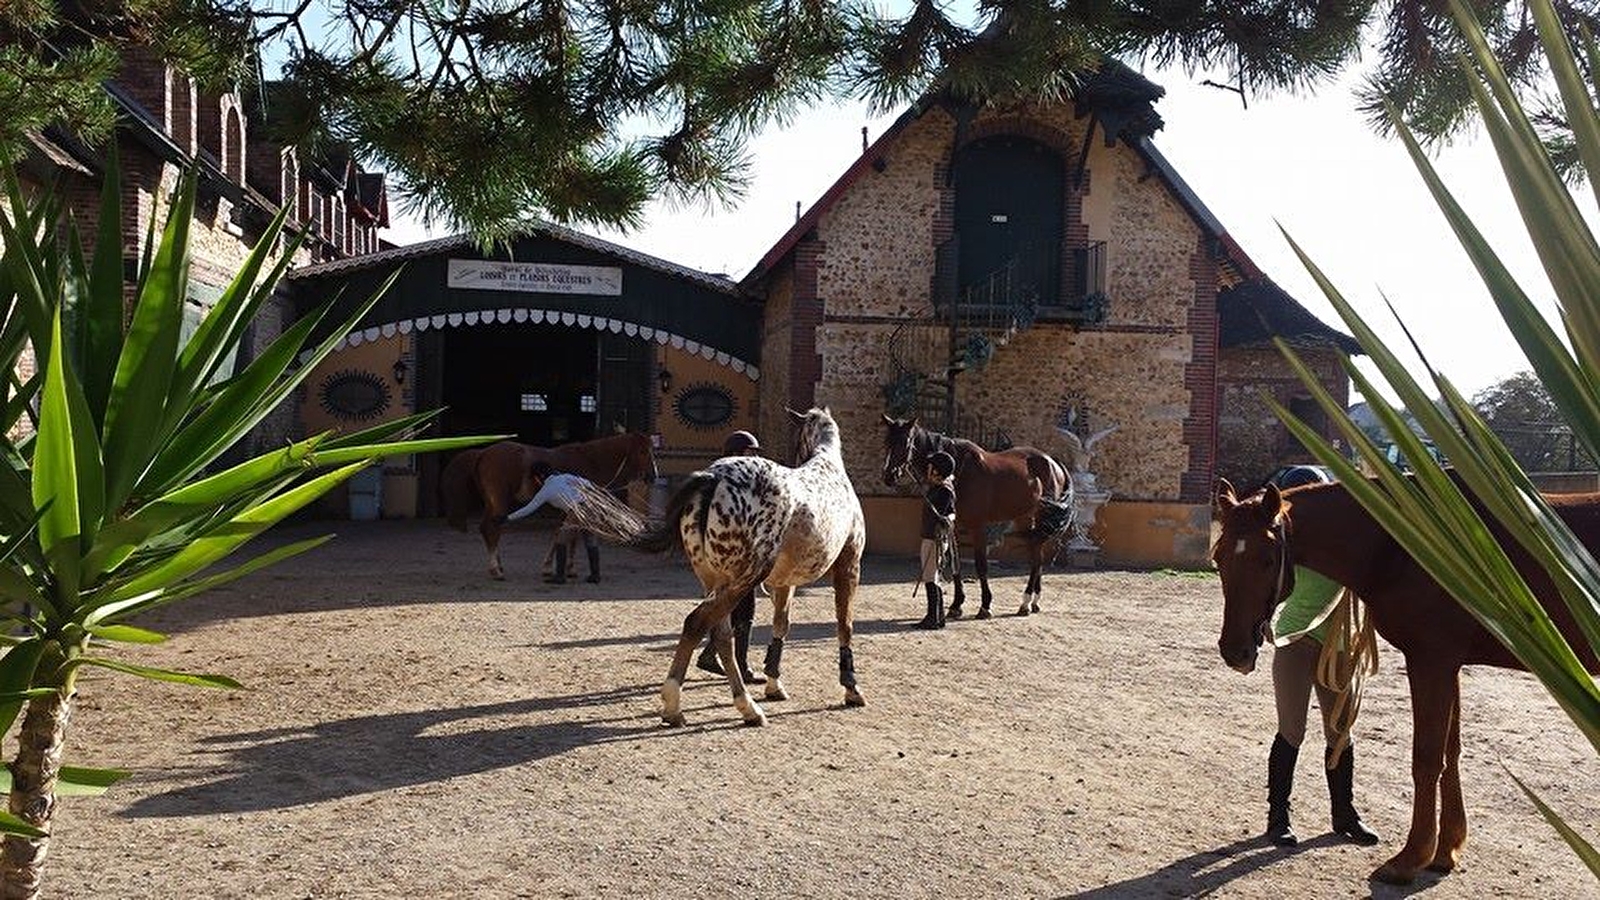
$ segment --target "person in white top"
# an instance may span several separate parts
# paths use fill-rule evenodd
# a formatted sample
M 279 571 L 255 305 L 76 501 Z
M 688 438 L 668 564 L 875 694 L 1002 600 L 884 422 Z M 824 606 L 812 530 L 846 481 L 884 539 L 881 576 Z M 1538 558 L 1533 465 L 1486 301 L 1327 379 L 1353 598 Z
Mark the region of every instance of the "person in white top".
M 531 474 L 540 487 L 527 504 L 507 516 L 507 521 L 517 521 L 530 515 L 547 504 L 571 513 L 583 498 L 583 484 L 592 484 L 580 476 L 568 473 L 556 473 L 548 463 L 540 462 L 534 465 Z M 575 525 L 570 517 L 558 528 L 554 548 L 554 566 L 552 572 L 544 577 L 547 582 L 561 584 L 566 583 L 568 558 L 575 553 L 577 541 L 581 536 L 587 552 L 590 573 L 587 581 L 594 584 L 600 582 L 598 541 L 592 533 Z

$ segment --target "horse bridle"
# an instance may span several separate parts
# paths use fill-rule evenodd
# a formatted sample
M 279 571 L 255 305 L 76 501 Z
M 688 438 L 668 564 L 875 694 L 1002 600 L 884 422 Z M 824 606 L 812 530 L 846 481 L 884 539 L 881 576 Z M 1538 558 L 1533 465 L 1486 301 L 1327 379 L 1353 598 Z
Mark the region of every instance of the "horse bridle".
M 905 459 L 891 470 L 898 477 L 913 477 L 913 481 L 917 480 L 912 470 L 917 462 L 921 461 L 923 469 L 927 464 L 927 459 L 935 453 L 942 451 L 948 452 L 953 458 L 957 456 L 955 452 L 956 445 L 954 440 L 945 435 L 930 431 L 919 426 L 910 431 L 908 435 L 909 448 Z M 916 439 L 918 435 L 924 438 L 923 442 Z

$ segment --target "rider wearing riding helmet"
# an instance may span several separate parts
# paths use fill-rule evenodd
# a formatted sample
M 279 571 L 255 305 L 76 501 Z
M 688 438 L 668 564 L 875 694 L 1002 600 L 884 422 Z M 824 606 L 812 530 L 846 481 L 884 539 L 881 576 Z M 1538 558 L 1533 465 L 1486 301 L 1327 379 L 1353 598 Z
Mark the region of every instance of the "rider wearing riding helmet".
M 729 614 L 734 634 L 735 657 L 745 683 L 765 684 L 766 678 L 750 668 L 747 658 L 754 615 L 756 586 L 752 586 L 740 599 Z M 746 430 L 732 432 L 724 441 L 723 456 L 760 456 L 761 447 L 755 436 Z M 716 654 L 714 639 L 708 636 L 706 645 L 695 664 L 701 669 L 719 675 L 725 674 Z
M 1284 641 L 1273 652 L 1272 676 L 1278 727 L 1269 755 L 1268 784 L 1269 811 L 1266 837 L 1277 846 L 1294 846 L 1299 842 L 1288 821 L 1297 754 L 1305 735 L 1310 695 L 1314 686 L 1322 716 L 1326 743 L 1325 762 L 1332 759 L 1337 730 L 1331 716 L 1337 694 L 1316 681 L 1316 671 L 1330 623 L 1318 620 L 1334 602 L 1341 585 L 1310 569 L 1294 566 L 1294 588 L 1278 609 L 1272 632 Z M 1336 765 L 1326 770 L 1334 831 L 1356 843 L 1371 846 L 1380 840 L 1362 821 L 1353 804 L 1353 744 L 1344 748 Z M 1331 477 L 1317 467 L 1295 466 L 1277 473 L 1270 481 L 1281 489 L 1331 482 Z
M 955 519 L 955 497 L 953 481 L 955 461 L 949 453 L 940 450 L 927 458 L 924 480 L 928 486 L 924 496 L 920 550 L 920 580 L 925 588 L 927 606 L 925 617 L 914 626 L 925 630 L 945 627 L 945 612 L 940 577 L 940 564 L 949 542 Z

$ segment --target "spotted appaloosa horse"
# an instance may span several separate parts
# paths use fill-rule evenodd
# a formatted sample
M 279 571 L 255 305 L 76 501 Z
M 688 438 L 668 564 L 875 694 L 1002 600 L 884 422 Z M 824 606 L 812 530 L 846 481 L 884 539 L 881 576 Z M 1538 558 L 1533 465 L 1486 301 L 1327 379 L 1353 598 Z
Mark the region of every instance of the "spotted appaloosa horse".
M 1063 466 L 1043 451 L 1026 446 L 995 452 L 987 451 L 972 441 L 950 437 L 924 428 L 917 419 L 897 419 L 884 414 L 884 483 L 894 486 L 903 476 L 920 481 L 930 455 L 943 450 L 955 459 L 956 529 L 967 533 L 973 545 L 974 566 L 980 582 L 981 606 L 976 618 L 989 618 L 992 596 L 988 580 L 987 524 L 1013 521 L 1014 532 L 1028 541 L 1030 573 L 1018 615 L 1040 612 L 1044 545 L 1059 532 L 1059 528 L 1041 527 L 1041 500 L 1066 501 L 1070 509 L 1071 483 Z M 957 553 L 957 569 L 949 617 L 960 617 L 964 600 Z
M 639 549 L 656 552 L 682 548 L 708 596 L 686 617 L 678 646 L 662 690 L 662 719 L 670 725 L 684 725 L 679 694 L 694 650 L 707 632 L 711 631 L 738 710 L 748 725 L 764 725 L 766 716 L 748 694 L 734 655 L 729 612 L 744 594 L 763 582 L 771 590 L 774 610 L 772 634 L 764 665 L 767 700 L 788 699 L 780 679 L 782 647 L 789 631 L 788 607 L 796 589 L 829 574 L 833 582 L 839 651 L 839 676 L 846 706 L 865 705 L 856 682 L 852 655 L 853 601 L 858 585 L 866 532 L 862 510 L 843 463 L 839 427 L 826 409 L 813 409 L 804 414 L 790 411 L 800 422 L 796 465 L 792 468 L 761 457 L 727 457 L 694 474 L 670 502 L 662 525 L 629 542 Z
M 1218 645 L 1224 663 L 1241 672 L 1252 671 L 1273 609 L 1293 588 L 1293 568 L 1303 566 L 1348 587 L 1365 603 L 1377 632 L 1404 655 L 1411 696 L 1413 729 L 1411 773 L 1415 792 L 1410 830 L 1404 847 L 1372 874 L 1377 880 L 1409 884 L 1422 868 L 1448 873 L 1458 864 L 1468 831 L 1459 770 L 1461 735 L 1459 680 L 1463 665 L 1484 664 L 1519 669 L 1525 667 L 1415 561 L 1340 484 L 1317 484 L 1281 491 L 1274 485 L 1241 499 L 1226 481 L 1219 481 L 1215 501 L 1221 532 L 1213 552 L 1224 595 L 1223 623 Z M 1490 530 L 1590 673 L 1597 671 L 1597 660 L 1546 572 L 1496 524 Z M 1600 494 L 1547 496 L 1552 507 L 1590 551 L 1600 550 Z
M 547 449 L 511 441 L 498 442 L 485 448 L 465 450 L 453 457 L 441 475 L 440 488 L 449 524 L 464 531 L 472 514 L 481 515 L 479 529 L 487 549 L 489 577 L 499 580 L 505 577 L 497 550 L 506 516 L 530 500 L 535 492 L 530 471 L 537 462 L 547 462 L 555 472 L 576 474 L 606 489 L 621 488 L 636 480 L 653 481 L 658 474 L 649 435 L 631 432 Z

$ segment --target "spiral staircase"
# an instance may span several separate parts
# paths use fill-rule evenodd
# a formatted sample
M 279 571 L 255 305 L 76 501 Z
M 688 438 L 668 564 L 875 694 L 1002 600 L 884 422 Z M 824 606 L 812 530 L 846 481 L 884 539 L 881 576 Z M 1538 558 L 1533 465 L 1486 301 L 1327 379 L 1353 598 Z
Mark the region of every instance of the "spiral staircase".
M 890 415 L 919 417 L 925 426 L 942 433 L 969 439 L 989 449 L 1005 449 L 1014 443 L 1000 424 L 963 407 L 956 399 L 957 380 L 963 373 L 981 369 L 1018 334 L 1041 320 L 1091 322 L 1104 315 L 1103 244 L 1073 251 L 1071 272 L 1061 274 L 1051 255 L 1059 252 L 1055 243 L 1026 246 L 989 274 L 958 289 L 958 238 L 952 238 L 936 249 L 931 314 L 899 323 L 891 335 L 888 347 L 893 376 L 883 389 Z M 1067 294 L 1078 301 L 1070 305 L 1047 304 L 1041 298 L 1060 295 L 1054 280 L 1067 273 L 1073 281 Z

